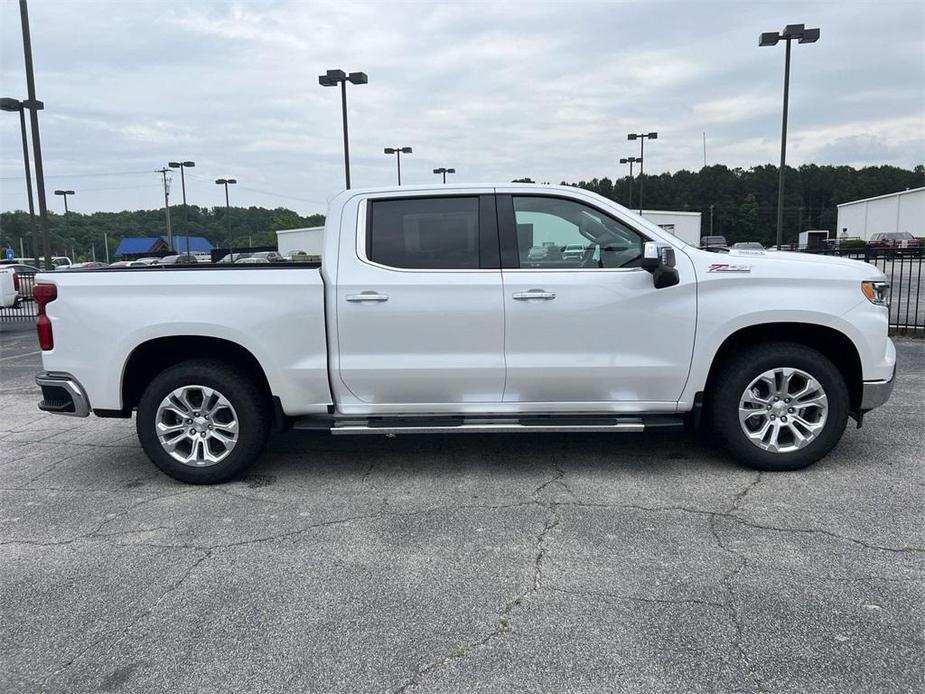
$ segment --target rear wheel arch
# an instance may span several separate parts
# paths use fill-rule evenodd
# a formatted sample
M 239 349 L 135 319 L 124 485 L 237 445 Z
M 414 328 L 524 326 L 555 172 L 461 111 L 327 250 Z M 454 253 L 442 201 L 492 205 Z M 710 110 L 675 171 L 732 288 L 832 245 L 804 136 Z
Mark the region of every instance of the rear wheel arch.
M 260 363 L 248 349 L 237 343 L 222 338 L 178 335 L 155 338 L 136 346 L 127 359 L 123 370 L 121 382 L 121 397 L 123 412 L 129 412 L 137 406 L 144 391 L 154 378 L 167 369 L 183 362 L 196 359 L 206 359 L 226 363 L 249 375 L 256 385 L 264 391 L 269 403 L 272 395 L 267 377 Z
M 714 355 L 704 389 L 706 406 L 709 407 L 710 394 L 715 388 L 717 377 L 733 356 L 744 349 L 763 344 L 785 342 L 799 344 L 816 350 L 828 358 L 838 369 L 845 381 L 849 394 L 850 412 L 855 415 L 860 407 L 863 388 L 863 375 L 860 355 L 853 341 L 845 334 L 833 328 L 813 324 L 794 322 L 777 322 L 748 326 L 740 329 L 728 336 Z

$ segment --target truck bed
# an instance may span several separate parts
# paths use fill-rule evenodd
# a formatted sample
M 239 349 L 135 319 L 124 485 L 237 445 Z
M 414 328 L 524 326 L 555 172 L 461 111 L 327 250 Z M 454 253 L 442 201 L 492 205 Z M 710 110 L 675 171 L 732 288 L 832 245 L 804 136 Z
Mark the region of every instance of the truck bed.
M 135 350 L 152 341 L 190 335 L 214 341 L 216 359 L 221 357 L 227 343 L 244 347 L 254 358 L 287 412 L 309 414 L 325 411 L 331 399 L 328 383 L 323 281 L 317 264 L 277 264 L 260 265 L 158 266 L 147 268 L 107 268 L 39 273 L 35 282 L 57 285 L 57 298 L 46 305 L 56 343 L 68 348 L 43 352 L 46 370 L 72 373 L 86 391 L 93 410 L 119 410 L 123 409 L 123 368 Z

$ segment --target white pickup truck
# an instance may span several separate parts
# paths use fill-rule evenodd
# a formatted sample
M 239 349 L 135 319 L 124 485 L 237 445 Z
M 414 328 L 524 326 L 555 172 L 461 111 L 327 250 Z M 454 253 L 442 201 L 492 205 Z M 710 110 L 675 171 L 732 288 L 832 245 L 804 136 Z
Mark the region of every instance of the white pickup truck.
M 320 266 L 302 263 L 243 266 L 121 268 L 40 274 L 35 289 L 44 371 L 37 376 L 44 411 L 80 416 L 130 417 L 135 410 L 138 436 L 149 458 L 165 473 L 186 482 L 211 483 L 230 479 L 258 459 L 271 431 L 291 426 L 348 434 L 500 432 L 635 432 L 707 422 L 741 462 L 762 470 L 792 470 L 814 462 L 835 447 L 850 415 L 856 419 L 888 400 L 894 379 L 895 349 L 888 335 L 887 283 L 880 270 L 859 261 L 784 252 L 699 250 L 606 198 L 572 187 L 503 184 L 346 190 L 330 202 Z

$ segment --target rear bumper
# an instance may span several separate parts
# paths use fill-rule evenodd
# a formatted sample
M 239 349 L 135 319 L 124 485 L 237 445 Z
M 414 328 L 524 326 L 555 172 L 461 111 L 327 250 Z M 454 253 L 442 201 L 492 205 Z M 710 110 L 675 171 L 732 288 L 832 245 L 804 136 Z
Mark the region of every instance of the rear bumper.
M 90 405 L 85 391 L 78 381 L 68 373 L 60 372 L 41 372 L 35 376 L 35 382 L 41 387 L 43 399 L 38 406 L 40 410 L 50 413 L 81 417 L 87 417 L 90 412 Z
M 864 382 L 863 386 L 860 412 L 866 412 L 876 408 L 886 403 L 889 399 L 893 390 L 895 379 L 895 365 L 893 372 L 888 380 L 884 381 Z

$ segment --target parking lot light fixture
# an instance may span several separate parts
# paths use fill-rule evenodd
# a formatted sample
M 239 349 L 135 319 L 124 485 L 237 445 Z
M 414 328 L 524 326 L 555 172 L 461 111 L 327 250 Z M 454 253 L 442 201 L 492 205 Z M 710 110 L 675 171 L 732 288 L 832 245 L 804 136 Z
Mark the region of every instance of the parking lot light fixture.
M 233 263 L 233 250 L 231 242 L 230 223 L 230 209 L 229 186 L 237 183 L 236 179 L 232 178 L 220 178 L 215 180 L 215 183 L 219 185 L 224 185 L 226 204 L 226 214 L 225 218 L 226 226 L 226 234 L 228 238 L 229 248 L 229 253 Z
M 388 147 L 384 148 L 384 153 L 387 155 L 395 154 L 397 162 L 397 180 L 399 187 L 401 184 L 401 154 L 410 154 L 414 152 L 411 146 L 403 146 L 401 147 Z
M 35 213 L 32 185 L 32 180 L 25 114 L 30 102 L 6 97 L 8 98 L 0 98 L 0 110 L 10 112 L 18 112 L 20 121 L 26 188 L 32 240 L 33 262 L 35 267 L 39 267 L 40 250 L 39 250 L 40 242 Z M 41 110 L 44 106 L 43 102 L 38 101 L 34 104 L 36 109 Z
M 433 169 L 433 173 L 438 175 L 442 175 L 442 180 L 443 184 L 446 184 L 446 174 L 456 174 L 455 168 L 440 167 Z
M 795 40 L 801 43 L 814 43 L 820 39 L 820 28 L 806 29 L 803 24 L 786 25 L 782 32 L 763 32 L 759 38 L 759 47 L 775 46 L 781 41 L 785 41 L 785 59 L 781 139 L 781 152 L 779 174 L 778 207 L 777 212 L 777 233 L 776 244 L 777 250 L 781 250 L 782 240 L 784 189 L 786 158 L 786 147 L 789 101 L 789 82 L 791 55 L 791 43 Z
M 54 194 L 58 196 L 62 196 L 64 201 L 65 215 L 65 234 L 69 236 L 69 209 L 68 207 L 67 196 L 76 194 L 74 190 L 67 190 L 59 189 L 54 191 Z
M 633 170 L 633 164 L 642 162 L 642 158 L 633 156 L 629 157 L 620 158 L 620 163 L 623 164 L 629 163 L 629 177 L 628 186 L 629 190 L 628 201 L 628 207 L 632 207 L 632 192 Z
M 643 171 L 644 143 L 646 139 L 654 140 L 658 138 L 658 132 L 650 132 L 646 133 L 629 133 L 626 138 L 630 141 L 640 140 L 640 155 L 636 160 L 639 165 L 639 214 L 642 215 L 643 204 L 644 182 Z
M 341 88 L 342 116 L 344 147 L 346 190 L 351 188 L 349 156 L 349 140 L 348 135 L 346 82 L 356 85 L 368 84 L 368 75 L 363 72 L 352 72 L 348 74 L 339 69 L 333 69 L 318 77 L 319 84 L 324 87 L 335 87 L 339 84 Z

